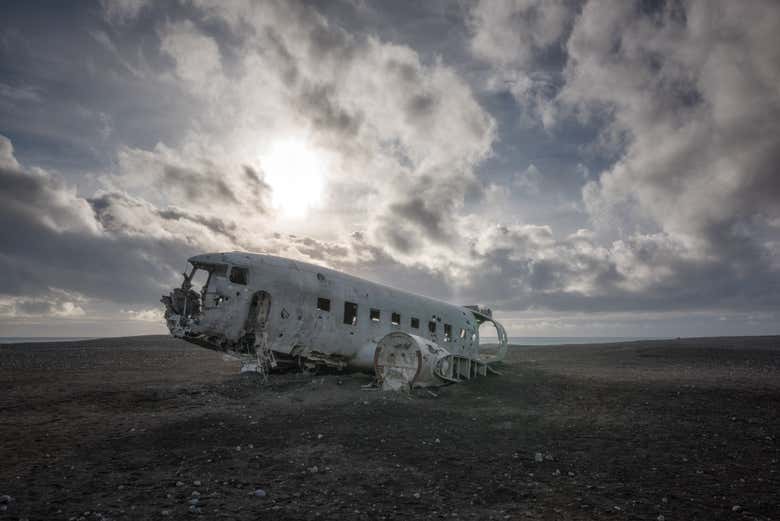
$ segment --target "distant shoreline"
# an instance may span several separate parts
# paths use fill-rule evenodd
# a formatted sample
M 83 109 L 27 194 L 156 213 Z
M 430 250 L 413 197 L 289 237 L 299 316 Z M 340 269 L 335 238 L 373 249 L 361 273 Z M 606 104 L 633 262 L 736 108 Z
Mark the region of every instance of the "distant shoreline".
M 49 342 L 61 342 L 78 341 L 98 339 L 102 337 L 0 337 L 0 344 L 36 343 Z M 119 339 L 123 337 L 115 337 Z

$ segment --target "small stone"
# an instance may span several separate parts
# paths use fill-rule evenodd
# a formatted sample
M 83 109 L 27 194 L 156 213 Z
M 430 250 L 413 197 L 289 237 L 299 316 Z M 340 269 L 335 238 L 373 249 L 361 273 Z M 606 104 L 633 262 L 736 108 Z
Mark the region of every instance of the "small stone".
M 418 492 L 414 493 L 413 496 L 417 499 L 419 499 L 421 496 L 422 495 Z
M 254 491 L 254 496 L 259 497 L 266 497 L 267 494 L 266 491 L 260 488 L 259 488 Z
M 177 481 L 176 484 L 177 487 L 181 487 L 185 485 L 185 483 L 181 481 Z
M 323 437 L 323 435 L 322 434 L 318 434 L 317 437 L 317 439 L 322 439 Z
M 198 497 L 202 494 L 198 493 L 200 492 L 196 490 L 191 493 L 191 497 Z
M 166 516 L 170 515 L 170 510 L 165 509 L 161 511 L 161 515 Z
M 312 473 L 317 473 L 319 470 L 317 466 L 316 465 L 309 468 L 308 469 L 309 472 Z
M 659 514 L 656 519 L 658 521 L 665 521 L 665 516 L 660 514 Z
M 742 510 L 742 507 L 739 505 L 735 505 L 732 507 L 732 511 L 734 512 L 738 512 Z
M 536 462 L 543 462 L 544 458 L 543 454 L 540 452 L 536 452 L 534 456 L 535 463 Z
M 199 480 L 195 480 L 193 483 L 194 486 L 201 486 L 201 481 Z
M 438 438 L 437 438 L 433 441 L 438 444 L 439 442 L 440 444 L 440 439 Z

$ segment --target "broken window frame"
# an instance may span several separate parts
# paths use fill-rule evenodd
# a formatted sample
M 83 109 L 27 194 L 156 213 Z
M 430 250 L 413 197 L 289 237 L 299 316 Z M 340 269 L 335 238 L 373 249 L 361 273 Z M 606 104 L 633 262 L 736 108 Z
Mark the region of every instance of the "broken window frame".
M 391 312 L 391 324 L 397 326 L 401 324 L 401 317 L 400 313 L 395 312 Z
M 410 320 L 410 327 L 414 329 L 419 329 L 420 327 L 420 323 L 419 318 L 415 317 L 411 317 Z
M 444 323 L 444 341 L 447 342 L 451 342 L 452 338 L 452 328 L 451 324 Z
M 355 326 L 357 324 L 358 312 L 358 304 L 353 302 L 345 301 L 344 304 L 344 314 L 343 323 L 347 325 Z
M 248 281 L 248 268 L 239 266 L 231 266 L 229 274 L 229 281 L 234 284 L 243 285 L 247 285 Z M 241 277 L 236 277 L 234 280 L 234 274 L 241 274 Z
M 331 308 L 331 304 L 330 299 L 322 297 L 318 297 L 317 302 L 317 310 L 320 311 L 330 312 Z
M 380 322 L 381 318 L 381 310 L 374 308 L 370 308 L 370 312 L 369 317 L 371 322 L 377 323 Z

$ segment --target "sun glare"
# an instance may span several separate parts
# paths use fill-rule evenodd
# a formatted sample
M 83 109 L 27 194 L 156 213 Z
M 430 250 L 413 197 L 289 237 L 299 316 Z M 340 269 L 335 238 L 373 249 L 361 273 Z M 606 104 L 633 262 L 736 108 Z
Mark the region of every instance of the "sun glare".
M 320 202 L 324 186 L 325 167 L 324 160 L 317 152 L 303 142 L 295 140 L 288 140 L 275 143 L 268 154 L 261 162 L 268 182 L 272 190 L 272 206 L 287 218 L 303 218 L 311 208 L 317 206 Z

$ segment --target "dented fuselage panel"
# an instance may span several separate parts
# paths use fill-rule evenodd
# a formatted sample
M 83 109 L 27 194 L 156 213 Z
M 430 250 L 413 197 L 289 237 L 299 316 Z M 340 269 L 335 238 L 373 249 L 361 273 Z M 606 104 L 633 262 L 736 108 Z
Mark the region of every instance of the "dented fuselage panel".
M 315 265 L 271 255 L 232 252 L 199 255 L 189 259 L 190 267 L 181 286 L 162 298 L 168 328 L 174 336 L 202 346 L 255 360 L 258 367 L 326 367 L 374 372 L 385 388 L 432 385 L 466 379 L 486 372 L 488 364 L 502 360 L 506 352 L 506 335 L 503 327 L 492 318 L 490 311 L 476 306 L 462 307 L 406 292 Z M 492 353 L 480 352 L 479 324 L 489 322 L 495 326 L 499 341 Z M 399 378 L 404 382 L 384 385 Z M 199 288 L 197 280 L 205 281 Z

